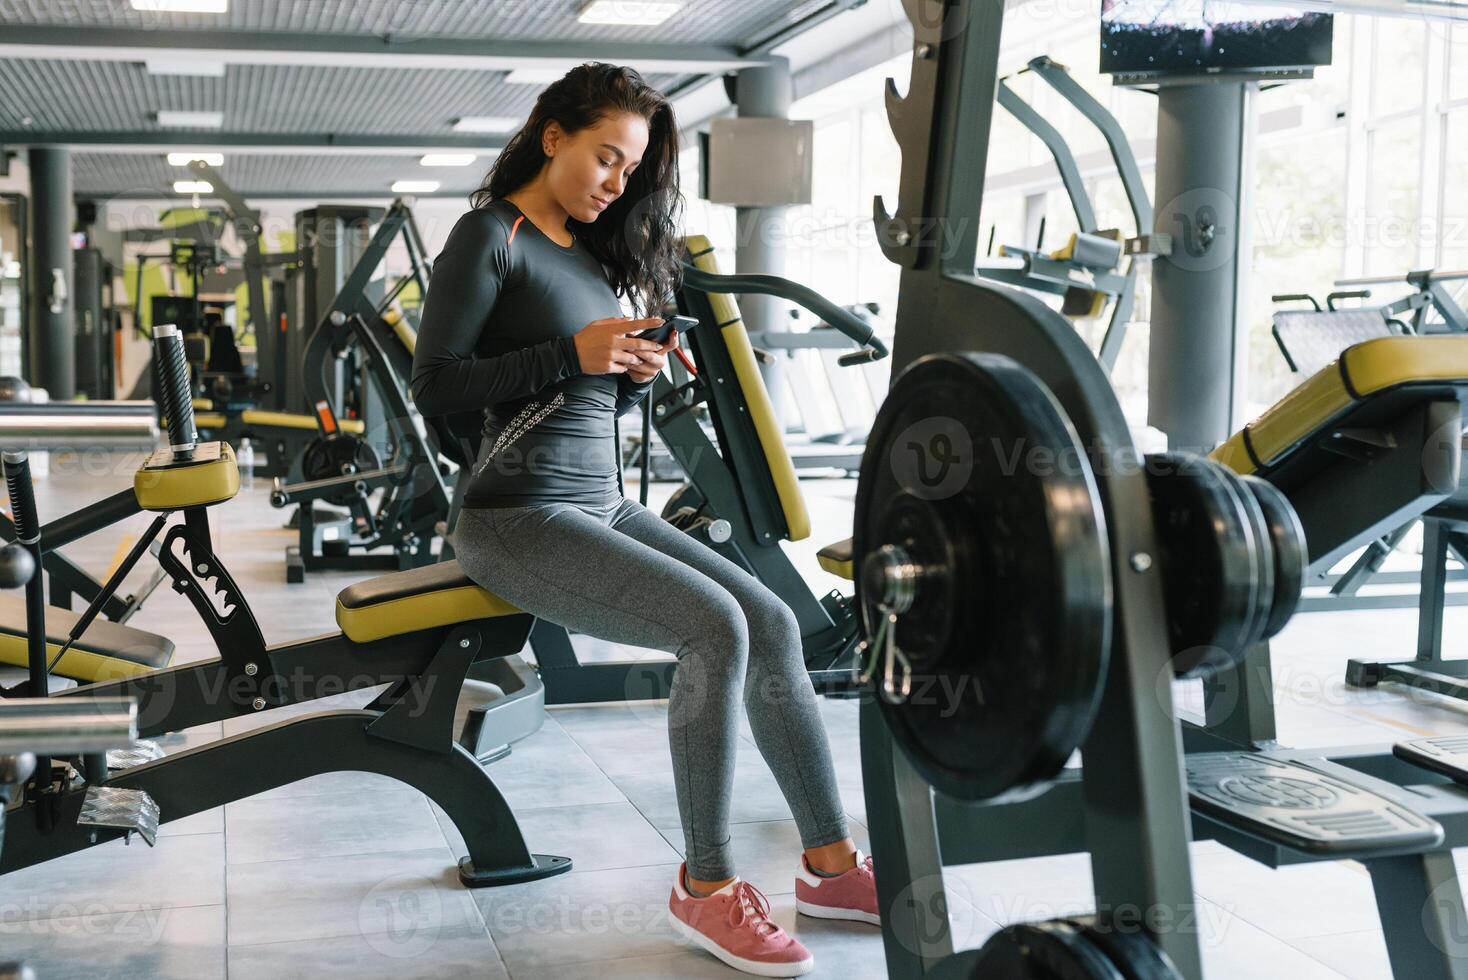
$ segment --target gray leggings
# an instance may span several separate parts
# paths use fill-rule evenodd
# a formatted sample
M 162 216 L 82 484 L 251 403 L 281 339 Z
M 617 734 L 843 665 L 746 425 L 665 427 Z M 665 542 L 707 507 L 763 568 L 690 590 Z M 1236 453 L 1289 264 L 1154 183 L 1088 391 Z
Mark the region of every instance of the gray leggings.
M 849 836 L 813 686 L 804 668 L 799 626 L 789 607 L 751 574 L 632 500 L 616 497 L 603 507 L 555 503 L 513 508 L 462 510 L 452 539 L 464 572 L 478 584 L 528 612 L 576 632 L 613 642 L 672 652 L 678 659 L 667 710 L 673 771 L 690 877 L 707 881 L 733 877 L 729 825 L 741 689 L 755 742 L 781 788 L 807 849 L 833 843 Z

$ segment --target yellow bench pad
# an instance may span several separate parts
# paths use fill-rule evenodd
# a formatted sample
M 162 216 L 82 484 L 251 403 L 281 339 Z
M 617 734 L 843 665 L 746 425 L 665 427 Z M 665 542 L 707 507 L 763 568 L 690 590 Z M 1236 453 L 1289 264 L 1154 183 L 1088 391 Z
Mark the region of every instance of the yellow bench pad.
M 521 613 L 518 608 L 476 585 L 462 571 L 456 560 L 378 577 L 354 584 L 338 594 L 335 618 L 344 633 L 353 642 L 364 643 L 448 625 Z
M 91 683 L 142 675 L 168 666 L 174 651 L 174 644 L 165 637 L 98 618 L 55 666 L 54 674 L 84 683 Z M 0 663 L 24 669 L 28 664 L 27 633 L 24 598 L 0 594 Z M 79 617 L 77 613 L 48 605 L 46 615 L 48 660 L 55 657 Z
M 851 537 L 822 548 L 817 555 L 819 563 L 824 570 L 847 580 L 854 580 L 853 541 Z
M 206 442 L 196 446 L 194 461 L 182 464 L 173 462 L 171 450 L 158 450 L 134 475 L 134 490 L 139 506 L 146 510 L 169 511 L 196 506 L 207 506 L 232 499 L 239 491 L 239 475 L 234 452 L 227 442 Z
M 1347 348 L 1336 361 L 1322 369 L 1212 452 L 1212 458 L 1245 475 L 1275 466 L 1303 442 L 1358 402 L 1390 390 L 1419 385 L 1468 387 L 1468 336 L 1408 336 L 1373 339 Z

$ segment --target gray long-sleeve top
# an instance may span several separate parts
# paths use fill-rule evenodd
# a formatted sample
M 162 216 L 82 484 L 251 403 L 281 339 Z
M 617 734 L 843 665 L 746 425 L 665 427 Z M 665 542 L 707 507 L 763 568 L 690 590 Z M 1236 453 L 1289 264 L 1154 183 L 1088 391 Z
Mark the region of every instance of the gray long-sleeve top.
M 628 375 L 583 374 L 572 337 L 592 321 L 624 315 L 603 268 L 578 239 L 566 248 L 546 237 L 512 202 L 496 200 L 459 218 L 433 268 L 414 355 L 411 388 L 418 409 L 427 417 L 484 411 L 483 437 L 463 506 L 473 508 L 500 508 L 551 502 L 601 504 L 619 494 L 612 422 L 642 399 L 652 382 L 637 386 Z

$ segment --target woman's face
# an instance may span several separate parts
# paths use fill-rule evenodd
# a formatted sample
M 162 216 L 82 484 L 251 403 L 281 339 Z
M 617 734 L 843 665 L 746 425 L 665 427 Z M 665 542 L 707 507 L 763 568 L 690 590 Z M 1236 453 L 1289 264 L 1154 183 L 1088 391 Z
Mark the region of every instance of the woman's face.
M 649 140 L 649 125 L 641 115 L 630 113 L 615 113 L 572 135 L 566 135 L 557 122 L 552 121 L 545 129 L 545 153 L 551 158 L 548 165 L 547 178 L 550 190 L 570 217 L 583 223 L 592 223 L 624 192 L 630 176 L 640 165 Z

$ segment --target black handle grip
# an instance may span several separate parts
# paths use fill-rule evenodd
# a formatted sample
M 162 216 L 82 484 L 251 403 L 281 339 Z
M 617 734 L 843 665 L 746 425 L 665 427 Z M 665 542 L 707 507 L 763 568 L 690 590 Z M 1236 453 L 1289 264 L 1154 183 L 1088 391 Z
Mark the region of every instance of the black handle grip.
M 192 403 L 190 379 L 183 338 L 177 327 L 171 323 L 154 327 L 154 353 L 161 410 L 167 422 L 169 444 L 176 458 L 186 458 L 192 454 L 198 440 Z
M 24 544 L 34 544 L 39 540 L 40 526 L 28 455 L 21 451 L 5 451 L 0 458 L 12 511 L 12 520 L 15 526 L 16 540 Z

